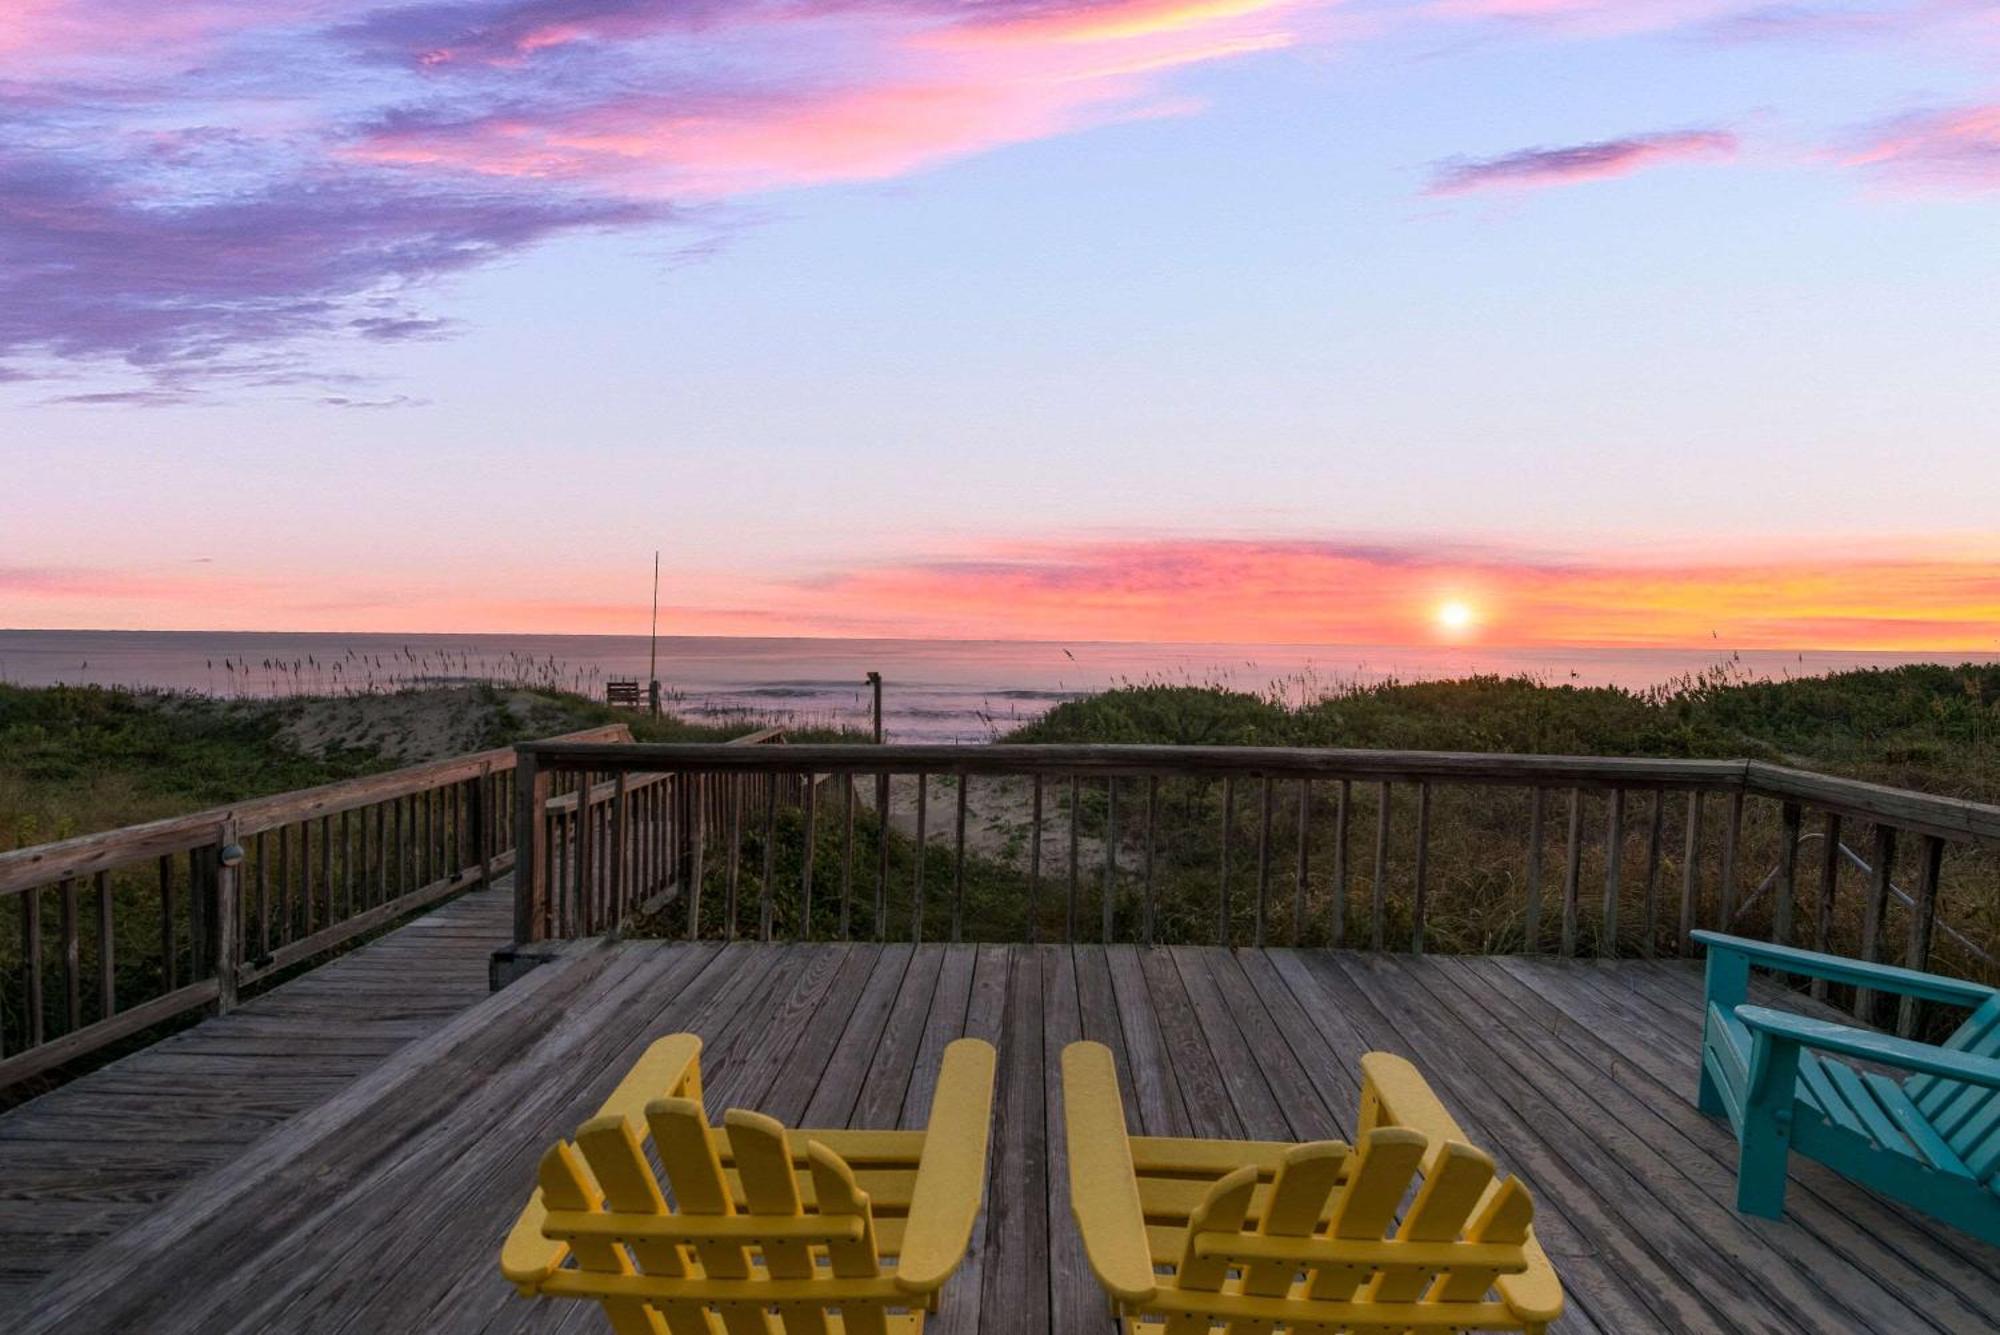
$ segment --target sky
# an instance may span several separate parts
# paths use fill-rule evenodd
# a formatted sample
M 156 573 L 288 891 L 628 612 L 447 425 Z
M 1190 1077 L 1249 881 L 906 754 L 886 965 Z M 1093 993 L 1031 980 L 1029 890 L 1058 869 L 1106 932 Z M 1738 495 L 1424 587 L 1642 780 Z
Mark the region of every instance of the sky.
M 1948 650 L 2000 654 L 2000 8 L 1970 0 L 446 0 L 10 0 L 0 11 L 0 627 L 643 632 L 655 549 L 662 553 L 661 627 L 675 633 Z

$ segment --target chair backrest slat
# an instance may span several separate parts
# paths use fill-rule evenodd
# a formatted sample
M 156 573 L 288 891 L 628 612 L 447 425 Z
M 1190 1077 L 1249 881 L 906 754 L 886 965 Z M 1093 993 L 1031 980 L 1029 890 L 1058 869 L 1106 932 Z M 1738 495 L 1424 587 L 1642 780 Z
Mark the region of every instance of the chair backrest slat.
M 1358 1159 L 1336 1204 L 1328 1236 L 1339 1240 L 1375 1242 L 1384 1239 L 1430 1144 L 1423 1134 L 1402 1128 L 1378 1128 L 1361 1139 Z M 1368 1278 L 1368 1272 L 1357 1267 L 1317 1267 L 1308 1286 L 1308 1297 L 1325 1301 L 1347 1301 Z
M 844 1279 L 865 1279 L 877 1277 L 881 1272 L 871 1204 L 868 1195 L 860 1189 L 850 1166 L 821 1143 L 808 1142 L 808 1159 L 819 1211 L 823 1217 L 859 1218 L 863 1225 L 859 1240 L 829 1244 L 828 1250 L 833 1276 Z M 849 1335 L 886 1335 L 887 1324 L 884 1312 L 876 1306 L 856 1306 L 843 1311 L 843 1323 Z
M 1494 1175 L 1494 1165 L 1490 1157 L 1468 1145 L 1452 1143 L 1436 1159 L 1397 1236 L 1404 1240 L 1419 1242 L 1449 1242 L 1458 1240 Z M 1404 1271 L 1381 1274 L 1369 1296 L 1378 1301 L 1406 1302 L 1421 1299 L 1438 1272 Z
M 1243 1230 L 1258 1181 L 1257 1169 L 1245 1166 L 1218 1180 L 1190 1218 L 1184 1251 L 1176 1275 L 1177 1286 L 1188 1291 L 1218 1293 L 1228 1275 L 1228 1260 L 1202 1258 L 1198 1253 L 1198 1241 L 1204 1233 L 1237 1233 Z M 1179 1312 L 1167 1318 L 1164 1335 L 1206 1335 L 1211 1326 L 1207 1318 Z
M 742 1110 L 730 1110 L 724 1117 L 749 1213 L 758 1216 L 795 1218 L 804 1214 L 784 1125 L 767 1116 Z M 762 1248 L 768 1275 L 777 1280 L 808 1280 L 816 1272 L 809 1245 L 797 1241 L 767 1240 Z M 828 1328 L 824 1308 L 786 1305 L 779 1312 L 786 1335 L 826 1335 Z
M 577 1146 L 561 1141 L 543 1156 L 538 1174 L 543 1199 L 550 1211 L 596 1211 L 602 1208 L 604 1197 L 588 1170 Z M 603 1304 L 615 1335 L 663 1335 L 664 1325 L 643 1301 L 631 1299 L 609 1299 Z M 580 1268 L 600 1273 L 626 1275 L 634 1271 L 630 1260 L 622 1246 L 603 1240 L 577 1238 L 570 1246 Z

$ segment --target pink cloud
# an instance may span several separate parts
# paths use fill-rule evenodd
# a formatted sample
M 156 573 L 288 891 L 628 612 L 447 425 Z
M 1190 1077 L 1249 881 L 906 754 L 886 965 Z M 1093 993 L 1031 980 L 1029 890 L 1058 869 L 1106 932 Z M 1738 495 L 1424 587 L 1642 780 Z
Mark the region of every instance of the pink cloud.
M 391 117 L 346 150 L 350 159 L 514 177 L 578 180 L 658 197 L 720 196 L 829 182 L 885 179 L 977 152 L 1123 119 L 1175 113 L 1186 105 L 1158 98 L 1152 75 L 1178 67 L 1277 49 L 1296 39 L 1276 18 L 1290 6 L 1267 0 L 1124 0 L 1113 5 L 1040 7 L 946 22 L 921 9 L 907 22 L 799 19 L 789 37 L 778 23 L 767 24 L 763 40 L 838 45 L 840 78 L 684 88 L 635 95 L 623 81 L 600 96 L 564 94 L 547 102 L 474 117 L 410 113 Z
M 1734 156 L 1739 145 L 1735 135 L 1716 129 L 1645 134 L 1562 147 L 1526 149 L 1488 159 L 1455 159 L 1439 164 L 1425 192 L 1432 195 L 1454 195 L 1489 189 L 1525 189 L 1558 186 L 1625 175 L 1647 167 L 1688 159 L 1726 159 Z
M 1847 164 L 1866 169 L 1900 188 L 1981 191 L 2000 188 L 2000 102 L 1914 113 L 1878 126 L 1867 143 L 1845 155 Z

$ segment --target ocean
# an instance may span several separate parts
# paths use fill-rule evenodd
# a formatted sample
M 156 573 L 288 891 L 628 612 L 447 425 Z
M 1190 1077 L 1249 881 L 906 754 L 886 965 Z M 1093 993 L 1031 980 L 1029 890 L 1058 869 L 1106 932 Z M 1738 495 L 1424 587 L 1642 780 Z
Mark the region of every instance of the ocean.
M 1343 685 L 1492 673 L 1529 675 L 1547 681 L 1644 687 L 1716 665 L 1732 655 L 1715 646 L 1668 649 L 1130 643 L 793 638 L 661 637 L 657 671 L 672 709 L 705 720 L 752 717 L 802 724 L 867 725 L 869 670 L 884 677 L 885 730 L 897 742 L 980 742 L 1036 717 L 1060 701 L 1123 683 L 1156 682 L 1215 684 L 1301 699 Z M 21 685 L 101 684 L 247 696 L 393 689 L 428 682 L 483 679 L 518 680 L 602 694 L 608 678 L 647 678 L 650 645 L 644 636 L 339 634 L 0 630 L 0 681 Z M 1964 655 L 1827 651 L 1753 651 L 1735 655 L 1738 669 L 1753 676 L 1796 676 L 1920 661 L 1956 661 Z

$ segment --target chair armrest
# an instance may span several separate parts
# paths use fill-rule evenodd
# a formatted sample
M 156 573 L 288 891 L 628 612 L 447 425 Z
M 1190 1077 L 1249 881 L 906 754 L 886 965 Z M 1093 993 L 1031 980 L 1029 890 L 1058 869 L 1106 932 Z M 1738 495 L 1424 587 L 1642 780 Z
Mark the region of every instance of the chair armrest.
M 1734 953 L 1748 958 L 1752 963 L 1786 973 L 1806 976 L 1940 1003 L 1976 1008 L 2000 993 L 1982 984 L 1901 968 L 1751 940 L 1703 930 L 1693 932 L 1691 937 L 1713 952 Z
M 645 1104 L 660 1097 L 702 1097 L 699 1058 L 702 1040 L 692 1033 L 677 1033 L 654 1041 L 600 1107 L 597 1116 L 620 1115 L 634 1122 L 643 1132 Z M 543 1237 L 541 1228 L 548 1215 L 538 1188 L 520 1213 L 503 1246 L 501 1264 L 504 1276 L 527 1293 L 533 1292 L 533 1286 L 557 1271 L 569 1253 L 569 1244 Z
M 1759 1042 L 1776 1041 L 1991 1088 L 2000 1088 L 2000 1059 L 1975 1056 L 1884 1034 L 1759 1006 L 1738 1006 L 1734 1012 Z
M 1111 1050 L 1092 1041 L 1067 1044 L 1061 1056 L 1062 1086 L 1071 1205 L 1093 1272 L 1116 1301 L 1135 1304 L 1153 1299 L 1158 1289 Z
M 1414 1065 L 1402 1057 L 1384 1052 L 1364 1053 L 1360 1062 L 1363 1075 L 1362 1106 L 1356 1133 L 1357 1144 L 1375 1126 L 1402 1127 L 1421 1132 L 1431 1140 L 1425 1161 L 1426 1175 L 1434 1168 L 1448 1141 L 1472 1142 Z M 1558 1319 L 1564 1307 L 1560 1278 L 1531 1228 L 1523 1245 L 1527 1268 L 1524 1274 L 1501 1274 L 1495 1281 L 1496 1290 L 1518 1316 L 1548 1323 Z M 1501 1188 L 1498 1179 L 1488 1186 L 1482 1204 Z
M 895 1278 L 898 1289 L 911 1294 L 931 1293 L 940 1288 L 964 1259 L 981 1204 L 986 1175 L 996 1060 L 995 1048 L 981 1039 L 959 1039 L 946 1047 L 930 1111 Z

